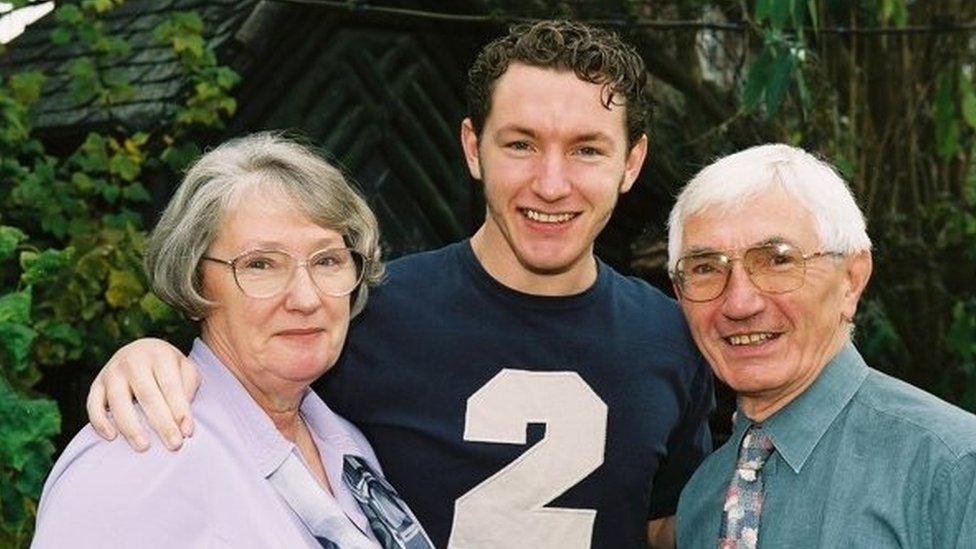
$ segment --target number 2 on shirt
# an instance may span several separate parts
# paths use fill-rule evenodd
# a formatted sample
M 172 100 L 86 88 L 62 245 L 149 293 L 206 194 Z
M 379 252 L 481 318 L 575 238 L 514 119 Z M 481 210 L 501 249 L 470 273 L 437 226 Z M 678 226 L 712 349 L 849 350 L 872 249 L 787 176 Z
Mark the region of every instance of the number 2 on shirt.
M 454 518 L 449 544 L 450 549 L 529 547 L 543 549 L 584 549 L 590 546 L 596 510 L 547 507 L 545 505 L 583 479 L 603 463 L 607 425 L 607 406 L 576 372 L 538 372 L 504 369 L 468 399 L 464 437 L 468 441 L 510 444 L 525 444 L 528 423 L 546 423 L 545 437 L 502 469 L 456 500 Z

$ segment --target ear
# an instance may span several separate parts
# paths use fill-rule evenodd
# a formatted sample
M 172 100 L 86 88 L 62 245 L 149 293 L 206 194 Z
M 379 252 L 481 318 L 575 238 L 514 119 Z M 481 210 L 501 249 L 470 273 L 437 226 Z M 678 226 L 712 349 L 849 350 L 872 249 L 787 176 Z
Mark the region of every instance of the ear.
M 672 287 L 674 294 L 675 298 L 679 303 L 679 305 L 682 301 L 682 294 L 680 288 L 673 278 L 671 281 L 672 283 Z
M 628 192 L 636 180 L 639 174 L 647 154 L 648 142 L 647 134 L 642 134 L 630 149 L 625 160 L 625 174 L 619 190 L 620 194 Z
M 477 180 L 482 180 L 482 173 L 480 165 L 479 141 L 479 137 L 470 118 L 465 118 L 461 124 L 461 143 L 469 170 L 472 177 Z
M 867 285 L 873 269 L 873 263 L 871 251 L 863 251 L 855 254 L 845 260 L 846 278 L 846 288 L 842 304 L 842 314 L 845 319 L 852 320 L 856 312 L 859 300 Z

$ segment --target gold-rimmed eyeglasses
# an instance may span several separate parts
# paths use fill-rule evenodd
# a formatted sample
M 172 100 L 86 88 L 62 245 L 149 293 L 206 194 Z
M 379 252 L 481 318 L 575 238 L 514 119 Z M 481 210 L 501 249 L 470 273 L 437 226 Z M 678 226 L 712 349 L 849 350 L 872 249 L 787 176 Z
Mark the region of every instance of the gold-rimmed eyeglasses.
M 748 248 L 739 256 L 732 256 L 723 252 L 698 252 L 687 255 L 679 259 L 672 274 L 682 297 L 693 302 L 706 302 L 716 299 L 724 293 L 731 275 L 733 261 L 740 260 L 752 283 L 760 290 L 767 293 L 778 294 L 794 291 L 803 285 L 808 261 L 819 257 L 830 256 L 842 257 L 844 253 L 829 251 L 821 251 L 805 254 L 798 248 L 788 243 L 778 242 Z
M 304 268 L 318 290 L 329 296 L 339 297 L 351 294 L 362 281 L 366 259 L 359 251 L 349 248 L 328 248 L 313 253 L 304 260 L 296 260 L 290 253 L 280 250 L 269 250 L 257 249 L 245 251 L 231 260 L 226 260 L 204 255 L 202 259 L 230 266 L 236 282 L 240 290 L 249 297 L 260 299 L 271 298 L 285 291 L 292 279 L 298 266 Z

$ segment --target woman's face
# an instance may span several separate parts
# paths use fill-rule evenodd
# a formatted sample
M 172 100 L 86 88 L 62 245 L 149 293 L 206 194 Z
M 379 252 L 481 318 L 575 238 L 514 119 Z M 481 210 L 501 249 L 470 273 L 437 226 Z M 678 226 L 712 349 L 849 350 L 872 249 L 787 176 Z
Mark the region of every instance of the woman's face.
M 246 296 L 236 284 L 231 266 L 209 261 L 202 261 L 203 296 L 216 303 L 202 324 L 204 339 L 231 369 L 264 392 L 274 394 L 278 388 L 285 391 L 310 384 L 336 362 L 345 339 L 350 318 L 350 296 L 333 297 L 318 291 L 304 268 L 297 268 L 285 289 L 274 297 L 259 299 Z M 300 262 L 318 250 L 345 247 L 341 233 L 314 224 L 277 191 L 255 190 L 247 193 L 225 214 L 216 237 L 207 252 L 208 256 L 230 261 L 243 252 L 255 249 L 285 251 Z

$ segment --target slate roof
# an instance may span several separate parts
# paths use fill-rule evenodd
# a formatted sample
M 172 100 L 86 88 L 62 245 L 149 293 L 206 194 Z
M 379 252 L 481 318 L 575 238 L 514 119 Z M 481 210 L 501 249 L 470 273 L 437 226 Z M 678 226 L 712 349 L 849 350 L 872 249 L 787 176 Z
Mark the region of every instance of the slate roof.
M 103 20 L 109 34 L 125 39 L 131 47 L 132 55 L 112 67 L 124 72 L 133 85 L 133 96 L 109 110 L 92 107 L 91 102 L 73 97 L 65 63 L 83 54 L 83 46 L 77 42 L 57 46 L 50 41 L 50 32 L 58 26 L 53 12 L 31 26 L 9 45 L 9 61 L 14 68 L 40 70 L 48 77 L 42 92 L 44 98 L 33 110 L 35 128 L 46 129 L 80 126 L 92 126 L 111 121 L 119 122 L 132 129 L 150 128 L 154 121 L 172 110 L 176 99 L 186 83 L 172 49 L 156 40 L 153 32 L 170 14 L 181 11 L 196 11 L 204 21 L 204 36 L 212 47 L 219 48 L 230 40 L 254 8 L 257 0 L 130 0 L 118 8 L 106 13 Z

